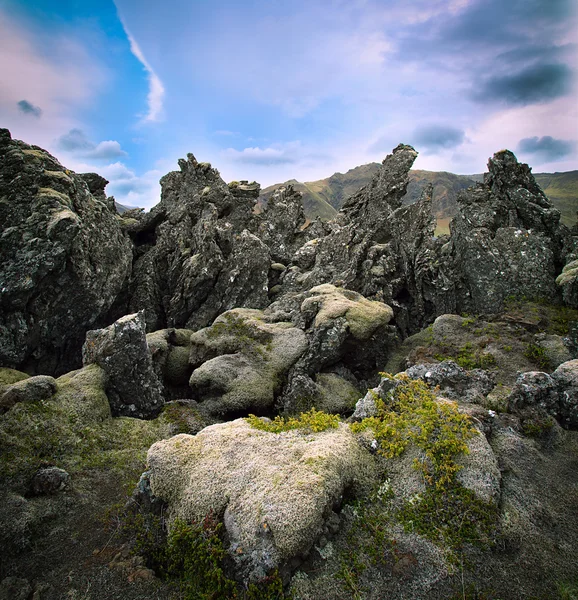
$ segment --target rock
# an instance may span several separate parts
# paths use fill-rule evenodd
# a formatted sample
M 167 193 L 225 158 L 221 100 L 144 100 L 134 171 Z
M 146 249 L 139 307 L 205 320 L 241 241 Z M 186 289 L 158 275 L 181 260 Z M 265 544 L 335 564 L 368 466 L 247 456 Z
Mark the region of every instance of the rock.
M 148 331 L 169 327 L 184 327 L 195 329 L 209 325 L 221 312 L 237 307 L 264 308 L 268 302 L 268 274 L 271 261 L 268 247 L 250 231 L 258 185 L 230 187 L 225 184 L 217 171 L 206 164 L 198 163 L 193 155 L 189 154 L 186 160 L 179 160 L 180 172 L 171 172 L 161 179 L 161 202 L 131 226 L 130 234 L 134 241 L 136 257 L 129 295 L 129 308 L 133 311 L 144 309 Z
M 357 401 L 361 395 L 356 386 L 336 373 L 318 373 L 315 378 L 315 382 L 320 389 L 321 400 L 316 403 L 316 408 L 324 412 L 335 414 L 342 414 L 351 413 L 355 407 Z
M 552 379 L 556 382 L 559 392 L 558 404 L 559 408 L 557 413 L 563 426 L 570 429 L 578 429 L 578 360 L 575 359 L 561 364 L 552 374 Z
M 508 399 L 509 410 L 516 412 L 534 408 L 559 420 L 562 426 L 568 429 L 578 429 L 578 360 L 572 360 L 562 364 L 550 375 L 540 372 L 527 372 L 520 375 Z
M 494 388 L 495 383 L 494 376 L 487 371 L 480 369 L 466 370 L 450 360 L 446 360 L 438 364 L 423 364 L 412 366 L 404 372 L 412 379 L 421 379 L 433 387 L 440 386 L 440 395 L 463 402 L 478 402 Z
M 113 415 L 122 415 L 143 418 L 155 417 L 160 411 L 163 403 L 162 386 L 154 370 L 151 355 L 148 350 L 143 312 L 123 317 L 107 328 L 88 332 L 83 351 L 83 361 L 85 365 L 98 364 L 106 374 L 106 391 Z
M 53 466 L 39 469 L 32 479 L 31 490 L 34 495 L 40 495 L 55 494 L 66 489 L 70 481 L 70 475 L 64 470 Z
M 0 584 L 0 600 L 27 600 L 32 595 L 33 589 L 31 585 L 27 579 L 11 576 L 11 577 L 4 578 Z
M 253 411 L 261 414 L 271 408 L 287 373 L 307 348 L 307 340 L 304 333 L 289 323 L 268 323 L 266 315 L 260 311 L 248 309 L 237 309 L 226 313 L 217 318 L 211 327 L 199 331 L 191 336 L 191 363 L 195 368 L 188 382 L 194 395 L 209 412 L 220 414 L 241 411 Z
M 4 412 L 19 402 L 36 402 L 50 398 L 55 393 L 57 388 L 55 379 L 49 376 L 39 375 L 22 380 L 7 387 L 0 398 L 0 412 Z
M 10 138 L 8 130 L 3 130 L 0 139 L 0 221 L 4 226 L 0 240 L 0 292 L 2 308 L 0 312 L 0 364 L 32 372 L 59 374 L 81 365 L 80 350 L 87 330 L 103 322 L 126 283 L 131 270 L 132 252 L 130 240 L 122 232 L 116 217 L 102 200 L 92 195 L 82 177 L 64 168 L 53 156 L 41 149 Z
M 549 364 L 551 369 L 555 369 L 563 363 L 570 361 L 572 357 L 561 336 L 548 334 L 538 334 L 535 336 L 536 344 L 544 351 L 545 359 Z
M 306 223 L 302 200 L 302 194 L 294 190 L 292 185 L 285 187 L 280 187 L 271 195 L 263 212 L 260 216 L 261 222 L 255 234 L 269 247 L 272 259 L 278 263 L 287 263 L 291 258 L 297 248 L 302 245 L 306 235 L 299 232 Z
M 578 309 L 578 260 L 573 260 L 564 266 L 561 274 L 556 279 L 556 284 L 561 288 L 564 301 L 567 305 Z
M 0 398 L 7 388 L 13 384 L 28 378 L 31 377 L 27 374 L 14 369 L 0 367 Z
M 262 578 L 271 570 L 287 564 L 293 557 L 307 553 L 323 530 L 325 518 L 342 501 L 344 489 L 366 485 L 373 473 L 371 459 L 358 445 L 348 427 L 344 425 L 313 434 L 298 430 L 277 434 L 254 429 L 242 418 L 225 424 L 208 427 L 195 436 L 181 435 L 154 444 L 149 451 L 148 460 L 152 493 L 169 503 L 170 519 L 200 520 L 211 511 L 214 516 L 223 519 L 230 543 L 229 552 L 245 581 Z
M 459 212 L 451 224 L 451 241 L 454 255 L 456 275 L 463 281 L 464 287 L 471 299 L 469 306 L 465 297 L 459 301 L 462 307 L 457 312 L 495 313 L 501 310 L 505 297 L 554 298 L 557 292 L 554 282 L 557 264 L 562 261 L 569 236 L 568 230 L 560 224 L 560 214 L 552 205 L 535 181 L 528 166 L 517 162 L 516 157 L 507 150 L 496 153 L 488 162 L 489 172 L 482 183 L 458 195 Z

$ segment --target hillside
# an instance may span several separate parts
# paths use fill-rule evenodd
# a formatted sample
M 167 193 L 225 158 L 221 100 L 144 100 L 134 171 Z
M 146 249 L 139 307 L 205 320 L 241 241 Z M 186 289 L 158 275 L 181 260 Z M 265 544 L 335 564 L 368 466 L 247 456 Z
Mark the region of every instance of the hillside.
M 351 169 L 344 174 L 338 172 L 327 178 L 315 181 L 302 183 L 292 179 L 284 184 L 275 184 L 262 190 L 259 200 L 261 207 L 275 190 L 282 185 L 292 184 L 295 190 L 302 192 L 305 213 L 309 221 L 319 217 L 323 220 L 330 220 L 340 208 L 344 200 L 362 187 L 368 184 L 379 168 L 379 163 L 371 163 Z M 433 203 L 434 211 L 440 222 L 445 226 L 457 212 L 456 199 L 459 192 L 484 179 L 482 174 L 467 175 L 458 175 L 447 172 L 435 172 L 423 170 L 411 170 L 410 181 L 403 204 L 411 204 L 418 200 L 423 189 L 429 182 L 434 186 Z M 534 175 L 537 182 L 561 213 L 563 223 L 570 227 L 576 223 L 576 213 L 578 209 L 578 170 L 562 173 L 538 173 Z

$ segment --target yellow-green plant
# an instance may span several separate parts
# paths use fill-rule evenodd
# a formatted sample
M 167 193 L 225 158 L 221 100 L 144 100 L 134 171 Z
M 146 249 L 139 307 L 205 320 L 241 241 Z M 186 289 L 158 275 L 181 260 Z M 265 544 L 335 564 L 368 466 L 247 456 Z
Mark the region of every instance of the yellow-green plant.
M 339 424 L 339 416 L 328 414 L 322 411 L 317 411 L 314 407 L 310 411 L 302 413 L 297 417 L 290 417 L 286 418 L 277 416 L 271 421 L 266 421 L 252 414 L 245 419 L 253 428 L 273 433 L 278 433 L 300 429 L 310 432 L 320 432 L 332 428 L 337 428 Z

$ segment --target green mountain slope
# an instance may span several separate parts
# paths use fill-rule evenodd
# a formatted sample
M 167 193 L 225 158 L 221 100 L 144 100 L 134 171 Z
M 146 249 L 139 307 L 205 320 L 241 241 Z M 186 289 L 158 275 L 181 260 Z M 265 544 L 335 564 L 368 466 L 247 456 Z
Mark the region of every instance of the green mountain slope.
M 303 194 L 304 210 L 308 219 L 312 220 L 319 216 L 323 220 L 331 219 L 347 198 L 363 186 L 368 184 L 379 168 L 379 163 L 370 163 L 352 169 L 344 173 L 337 173 L 325 179 L 303 183 L 293 180 L 265 188 L 261 193 L 259 204 L 264 205 L 275 189 L 282 185 L 291 184 Z M 412 170 L 404 204 L 410 204 L 418 200 L 424 187 L 430 182 L 433 186 L 433 208 L 438 220 L 445 228 L 457 209 L 456 199 L 459 192 L 484 179 L 482 174 L 467 175 L 458 175 L 447 172 L 434 172 L 422 170 Z M 534 173 L 536 180 L 549 198 L 562 214 L 562 221 L 570 227 L 576 223 L 576 214 L 578 210 L 578 170 L 562 173 Z

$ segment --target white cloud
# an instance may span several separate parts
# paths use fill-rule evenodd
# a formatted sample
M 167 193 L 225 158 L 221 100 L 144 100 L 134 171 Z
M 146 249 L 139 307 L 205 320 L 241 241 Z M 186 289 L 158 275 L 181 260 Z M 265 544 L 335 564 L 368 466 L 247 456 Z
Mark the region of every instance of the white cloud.
M 222 152 L 222 156 L 236 162 L 263 165 L 272 165 L 296 163 L 299 157 L 299 152 L 301 148 L 300 142 L 291 142 L 284 144 L 277 144 L 266 148 L 254 147 L 247 147 L 240 151 L 232 148 L 228 148 Z
M 109 160 L 128 155 L 122 149 L 119 142 L 113 140 L 103 141 L 97 144 L 89 140 L 85 133 L 81 129 L 73 128 L 66 134 L 59 137 L 57 141 L 57 147 L 64 152 L 80 158 L 100 160 Z
M 148 110 L 147 114 L 143 117 L 142 122 L 146 123 L 162 121 L 163 117 L 163 102 L 165 94 L 165 90 L 162 82 L 152 67 L 147 60 L 137 42 L 131 34 L 124 23 L 121 18 L 122 24 L 130 45 L 131 52 L 140 62 L 146 71 L 149 85 L 149 91 L 147 97 Z

